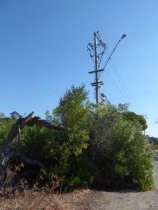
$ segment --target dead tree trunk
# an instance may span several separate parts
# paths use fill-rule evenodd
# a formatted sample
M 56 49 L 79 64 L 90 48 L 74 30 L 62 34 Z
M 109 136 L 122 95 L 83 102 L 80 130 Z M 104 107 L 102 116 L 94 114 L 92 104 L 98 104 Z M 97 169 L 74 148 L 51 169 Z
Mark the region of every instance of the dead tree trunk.
M 13 142 L 14 143 L 17 139 L 17 137 L 22 129 L 26 126 L 31 126 L 35 124 L 43 126 L 51 129 L 62 130 L 66 130 L 64 127 L 60 126 L 54 125 L 45 120 L 43 120 L 36 116 L 33 116 L 33 112 L 28 115 L 29 116 L 19 118 L 16 122 L 12 127 L 8 135 L 5 140 L 1 150 L 0 153 L 0 187 L 3 187 L 5 180 L 6 169 L 9 162 L 13 159 L 18 156 L 20 156 L 21 160 L 29 164 L 37 165 L 41 167 L 43 167 L 42 163 L 36 160 L 33 160 L 27 157 L 23 154 L 18 151 L 12 149 Z

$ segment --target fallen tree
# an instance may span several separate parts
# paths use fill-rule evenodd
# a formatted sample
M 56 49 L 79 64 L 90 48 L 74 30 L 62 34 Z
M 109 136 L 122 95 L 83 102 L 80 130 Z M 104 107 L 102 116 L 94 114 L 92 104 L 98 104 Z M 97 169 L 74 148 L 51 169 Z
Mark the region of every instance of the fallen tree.
M 5 140 L 4 139 L 4 143 L 2 146 L 0 153 L 0 187 L 3 188 L 5 184 L 6 175 L 7 171 L 7 167 L 10 162 L 17 157 L 21 159 L 21 161 L 26 162 L 26 163 L 39 166 L 40 168 L 44 168 L 44 166 L 40 161 L 32 159 L 21 153 L 19 150 L 13 149 L 13 144 L 19 139 L 18 136 L 19 136 L 22 129 L 26 126 L 38 125 L 43 126 L 50 129 L 61 130 L 65 130 L 67 129 L 63 127 L 58 125 L 55 125 L 45 120 L 41 119 L 39 118 L 41 117 L 33 116 L 33 112 L 31 113 L 25 117 L 20 117 L 15 123 L 12 127 Z

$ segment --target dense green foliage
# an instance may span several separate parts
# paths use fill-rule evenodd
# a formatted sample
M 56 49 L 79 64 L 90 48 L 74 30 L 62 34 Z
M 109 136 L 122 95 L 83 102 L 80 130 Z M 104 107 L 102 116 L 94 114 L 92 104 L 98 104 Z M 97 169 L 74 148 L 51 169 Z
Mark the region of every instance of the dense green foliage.
M 4 114 L 2 113 L 0 113 L 0 145 L 2 145 L 4 140 L 6 137 L 10 129 L 15 122 L 15 120 L 13 119 L 6 118 Z
M 147 190 L 151 188 L 153 183 L 152 172 L 152 157 L 151 152 L 148 146 L 147 141 L 141 131 L 142 129 L 141 125 L 135 122 L 130 120 L 124 119 L 124 115 L 121 114 L 114 109 L 110 108 L 103 116 L 99 117 L 92 127 L 93 129 L 92 141 L 95 145 L 96 153 L 93 161 L 95 166 L 96 180 L 96 184 L 103 188 L 117 189 L 132 188 L 143 191 Z
M 75 187 L 82 186 L 88 186 L 92 179 L 90 163 L 85 153 L 88 146 L 89 135 L 88 128 L 88 119 L 90 110 L 89 109 L 89 104 L 87 100 L 87 93 L 83 86 L 77 88 L 72 85 L 72 88 L 65 93 L 64 97 L 60 99 L 59 104 L 57 108 L 53 110 L 52 122 L 63 125 L 63 126 L 68 128 L 69 130 L 66 135 L 66 139 L 64 135 L 63 138 L 62 153 L 60 153 L 61 159 L 62 161 L 60 166 L 58 170 L 58 174 L 65 177 L 65 181 L 71 189 Z
M 59 124 L 67 128 L 67 130 L 63 131 L 50 130 L 39 126 L 25 127 L 19 137 L 19 141 L 16 143 L 15 147 L 31 158 L 41 161 L 46 166 L 46 175 L 48 178 L 52 174 L 56 175 L 62 178 L 63 182 L 62 184 L 64 190 L 70 190 L 78 187 L 89 186 L 98 187 L 104 189 L 123 189 L 128 188 L 137 189 L 143 191 L 151 189 L 153 184 L 152 169 L 152 156 L 145 137 L 142 132 L 147 127 L 145 119 L 141 116 L 129 111 L 127 107 L 122 105 L 115 107 L 109 104 L 104 104 L 94 105 L 89 102 L 87 96 L 84 86 L 76 87 L 72 86 L 70 90 L 66 91 L 65 95 L 60 99 L 58 107 L 55 108 L 52 113 L 46 112 L 46 119 L 52 123 Z M 19 115 L 14 111 L 8 121 L 2 114 L 0 118 L 0 139 L 1 145 L 5 138 L 12 124 Z

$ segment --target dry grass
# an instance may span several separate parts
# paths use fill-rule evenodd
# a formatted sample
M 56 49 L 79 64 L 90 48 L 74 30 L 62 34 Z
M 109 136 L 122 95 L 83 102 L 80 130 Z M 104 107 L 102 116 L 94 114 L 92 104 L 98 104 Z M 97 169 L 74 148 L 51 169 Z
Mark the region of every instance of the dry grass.
M 12 198 L 8 198 L 0 197 L 0 210 L 117 210 L 157 210 L 158 191 L 156 190 L 142 193 L 140 192 L 112 192 L 98 191 L 94 191 L 87 189 L 81 189 L 75 191 L 71 193 L 59 194 L 53 194 L 42 192 L 36 192 L 29 190 L 24 193 L 25 194 L 16 195 Z
M 0 210 L 14 210 L 12 209 L 21 210 L 37 210 L 35 209 L 42 210 L 71 210 L 76 209 L 74 206 L 75 202 L 77 201 L 81 201 L 85 195 L 89 193 L 89 190 L 79 190 L 72 193 L 63 194 L 53 194 L 42 192 L 36 192 L 29 190 L 21 194 L 15 194 L 14 197 L 10 198 L 8 198 L 0 197 Z

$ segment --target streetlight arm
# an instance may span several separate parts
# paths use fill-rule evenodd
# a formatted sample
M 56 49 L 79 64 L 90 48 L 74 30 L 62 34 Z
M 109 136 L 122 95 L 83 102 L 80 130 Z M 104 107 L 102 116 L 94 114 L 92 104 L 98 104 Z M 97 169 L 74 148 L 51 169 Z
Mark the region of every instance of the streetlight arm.
M 106 62 L 103 68 L 104 70 L 110 60 L 117 47 L 121 41 L 123 39 L 128 35 L 124 34 L 123 34 L 113 49 Z

